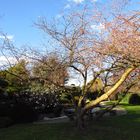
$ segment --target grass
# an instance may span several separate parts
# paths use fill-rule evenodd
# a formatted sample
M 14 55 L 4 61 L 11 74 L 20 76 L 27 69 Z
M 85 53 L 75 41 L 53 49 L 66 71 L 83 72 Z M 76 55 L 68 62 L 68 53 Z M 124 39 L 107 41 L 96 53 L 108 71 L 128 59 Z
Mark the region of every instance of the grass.
M 85 130 L 81 132 L 76 129 L 73 123 L 45 124 L 25 124 L 17 125 L 6 128 L 0 129 L 0 140 L 140 140 L 140 106 L 132 106 L 125 104 L 121 105 L 126 108 L 128 110 L 128 114 L 124 116 L 115 117 L 109 118 L 105 118 L 102 120 L 98 122 L 91 122 Z

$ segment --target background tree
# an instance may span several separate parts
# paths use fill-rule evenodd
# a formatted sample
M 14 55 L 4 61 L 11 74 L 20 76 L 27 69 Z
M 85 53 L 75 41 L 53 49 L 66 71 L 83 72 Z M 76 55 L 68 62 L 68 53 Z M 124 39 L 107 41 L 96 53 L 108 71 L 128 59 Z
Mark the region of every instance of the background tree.
M 28 87 L 29 75 L 30 77 L 29 72 L 26 66 L 27 66 L 27 64 L 25 60 L 20 60 L 19 63 L 18 63 L 11 67 L 6 70 L 2 70 L 0 73 L 0 77 L 4 79 L 8 82 L 7 92 L 11 93 L 15 93 L 13 92 L 17 93 L 23 90 L 26 90 Z
M 87 88 L 86 86 L 87 90 L 87 98 L 90 98 L 88 99 L 93 100 L 94 98 L 94 100 L 99 97 L 102 93 L 103 87 L 104 86 L 102 80 L 98 78 L 95 80 L 94 79 L 94 83 L 91 79 L 91 81 L 87 83 Z
M 44 91 L 47 90 L 54 90 L 54 89 L 62 86 L 63 87 L 66 82 L 67 82 L 68 78 L 67 66 L 64 64 L 62 62 L 56 54 L 50 54 L 46 56 L 42 56 L 40 60 L 33 63 L 32 71 L 32 75 L 33 79 L 37 79 L 32 81 L 32 89 L 35 85 L 36 86 L 39 84 L 40 89 L 38 90 L 41 90 L 41 87 Z

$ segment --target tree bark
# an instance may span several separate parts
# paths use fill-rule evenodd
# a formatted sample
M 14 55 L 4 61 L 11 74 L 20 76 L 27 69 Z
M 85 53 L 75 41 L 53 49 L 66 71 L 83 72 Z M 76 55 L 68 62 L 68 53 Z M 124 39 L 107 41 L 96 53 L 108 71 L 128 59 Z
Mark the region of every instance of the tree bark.
M 79 130 L 83 130 L 85 127 L 85 123 L 84 116 L 82 112 L 82 108 L 78 107 L 76 114 L 76 123 L 77 127 Z

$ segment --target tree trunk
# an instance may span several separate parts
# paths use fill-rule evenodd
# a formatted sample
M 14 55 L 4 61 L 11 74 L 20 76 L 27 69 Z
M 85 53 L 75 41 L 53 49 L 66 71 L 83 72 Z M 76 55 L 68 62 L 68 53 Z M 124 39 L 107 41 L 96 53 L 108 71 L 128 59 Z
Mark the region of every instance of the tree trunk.
M 82 112 L 82 108 L 79 107 L 77 110 L 76 115 L 76 124 L 78 129 L 81 130 L 85 128 L 85 123 L 84 116 Z
M 85 121 L 84 117 L 87 111 L 92 108 L 98 104 L 102 101 L 108 99 L 109 97 L 110 96 L 119 88 L 129 75 L 135 68 L 136 67 L 132 67 L 130 68 L 129 68 L 123 73 L 121 77 L 111 89 L 101 96 L 95 100 L 94 100 L 87 104 L 83 106 L 82 107 L 82 102 L 84 98 L 84 95 L 80 97 L 78 105 L 76 112 L 76 121 L 78 129 L 80 129 L 80 130 L 85 128 Z

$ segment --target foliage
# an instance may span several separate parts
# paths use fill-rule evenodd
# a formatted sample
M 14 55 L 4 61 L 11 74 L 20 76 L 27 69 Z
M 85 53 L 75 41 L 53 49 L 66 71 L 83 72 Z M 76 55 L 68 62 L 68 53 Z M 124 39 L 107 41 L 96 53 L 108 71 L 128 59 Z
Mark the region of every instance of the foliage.
M 28 86 L 29 74 L 29 70 L 28 72 L 26 65 L 27 67 L 27 64 L 25 60 L 21 60 L 20 62 L 9 68 L 7 69 L 9 70 L 4 70 L 0 72 L 0 77 L 4 79 L 8 82 L 7 92 L 11 93 L 18 92 L 19 92 L 26 89 Z
M 4 88 L 8 86 L 8 82 L 1 78 L 0 79 L 0 88 Z
M 13 120 L 11 118 L 7 117 L 0 117 L 0 128 L 7 127 L 13 124 Z
M 46 90 L 50 89 L 54 90 L 52 89 L 56 86 L 64 86 L 64 85 L 66 82 L 68 78 L 68 75 L 67 68 L 60 60 L 57 55 L 51 54 L 47 56 L 43 56 L 40 61 L 34 62 L 32 70 L 32 76 L 37 79 L 33 81 L 32 84 L 31 88 L 35 91 L 35 90 L 37 91 L 38 90 L 42 91 L 42 89 Z M 36 90 L 36 85 L 39 88 L 37 89 Z
M 138 105 L 140 105 L 140 95 L 135 93 L 136 94 L 132 94 L 129 99 L 129 104 Z
M 79 98 L 81 94 L 81 88 L 77 86 L 64 86 L 66 87 L 58 91 L 60 94 L 60 99 L 61 103 L 65 105 L 66 104 L 68 104 L 72 106 L 75 104 L 77 104 Z
M 94 100 L 100 96 L 101 96 L 103 87 L 103 83 L 101 79 L 97 78 L 99 79 L 94 80 L 96 81 L 91 80 L 87 85 L 87 90 L 88 88 L 87 93 L 87 98 L 90 100 Z
M 17 98 L 16 95 L 11 94 L 13 95 L 6 95 L 0 96 L 0 116 L 3 117 L 8 117 L 10 119 L 15 123 L 31 122 L 37 119 L 37 114 L 36 114 L 34 109 L 28 104 L 23 100 L 18 98 L 20 97 L 18 96 Z
M 36 112 L 35 111 L 32 107 L 32 106 L 29 105 L 23 102 L 19 102 L 19 103 L 14 104 L 10 111 L 12 112 L 9 112 L 10 114 L 11 119 L 15 122 L 13 123 L 23 123 L 32 122 L 36 120 L 37 120 L 38 117 Z
M 60 94 L 58 91 L 53 93 L 49 92 L 50 93 L 34 93 L 27 91 L 26 92 L 22 92 L 18 93 L 5 95 L 3 94 L 0 95 L 0 107 L 1 113 L 0 111 L 0 116 L 7 116 L 11 118 L 15 123 L 20 122 L 30 122 L 35 120 L 38 119 L 41 114 L 51 115 L 51 117 L 57 117 L 61 115 L 63 107 L 61 102 L 60 99 Z
M 1 78 L 0 79 L 0 94 L 4 93 L 8 85 L 8 82 L 5 80 Z

